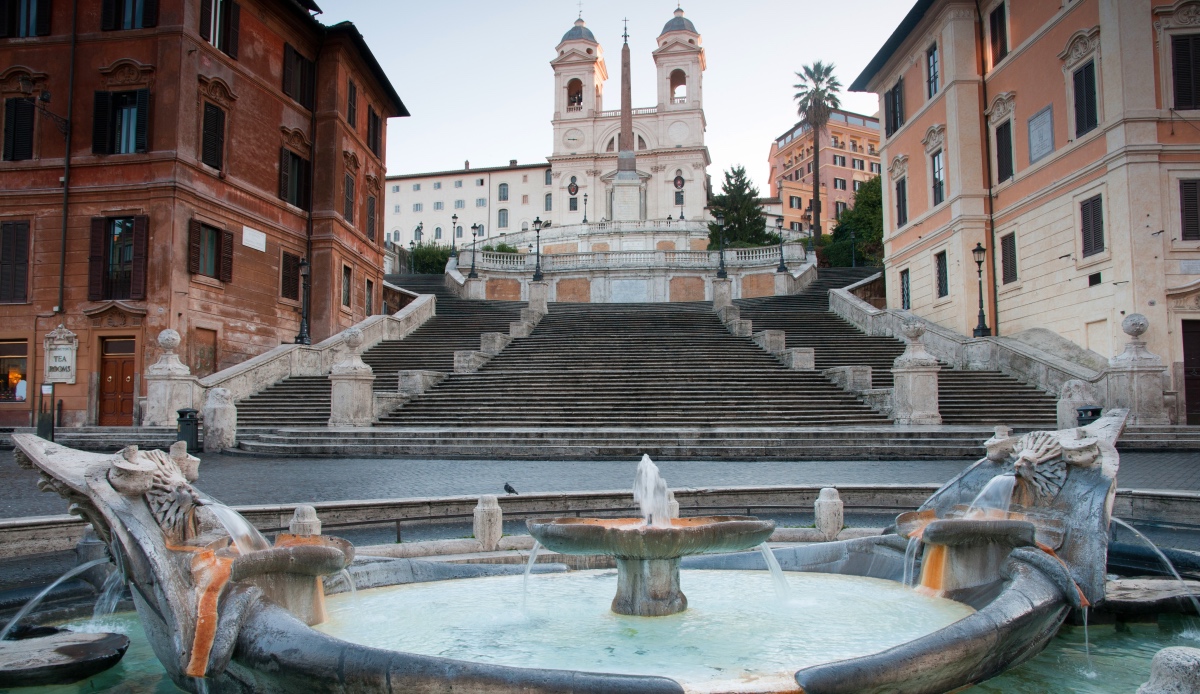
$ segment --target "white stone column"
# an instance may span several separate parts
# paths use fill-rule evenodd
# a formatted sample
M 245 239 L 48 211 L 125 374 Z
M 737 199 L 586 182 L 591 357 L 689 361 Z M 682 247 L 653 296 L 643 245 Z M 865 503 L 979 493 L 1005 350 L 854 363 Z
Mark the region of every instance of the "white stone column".
M 204 427 L 203 451 L 208 452 L 217 452 L 236 447 L 237 419 L 237 410 L 230 390 L 225 388 L 210 388 L 202 411 Z
M 894 422 L 898 426 L 941 424 L 938 400 L 938 374 L 940 366 L 936 358 L 927 352 L 921 339 L 925 329 L 923 325 L 915 320 L 902 324 L 901 330 L 907 340 L 905 352 L 895 359 L 893 369 L 894 385 L 892 402 Z
M 345 360 L 333 366 L 329 377 L 332 383 L 330 426 L 351 426 L 360 427 L 371 426 L 374 414 L 373 382 L 375 378 L 371 367 L 363 362 L 359 353 L 363 340 L 362 331 L 352 327 L 343 333 L 345 343 L 348 348 L 348 354 Z
M 1147 350 L 1145 341 L 1139 338 L 1149 329 L 1149 323 L 1144 315 L 1135 313 L 1127 316 L 1122 323 L 1122 329 L 1131 339 L 1126 345 L 1124 352 L 1110 359 L 1107 394 L 1108 408 L 1127 408 L 1129 412 L 1127 425 L 1164 425 L 1170 422 L 1164 399 L 1164 382 L 1167 370 L 1160 358 Z
M 543 280 L 541 281 L 530 281 L 528 285 L 529 305 L 529 309 L 539 314 L 546 314 L 548 311 L 548 305 L 549 283 Z
M 143 407 L 142 426 L 175 426 L 177 422 L 177 410 L 193 406 L 192 396 L 193 378 L 188 367 L 181 362 L 176 351 L 181 342 L 180 334 L 172 328 L 161 331 L 158 337 L 158 344 L 164 351 L 157 362 L 146 369 L 147 397 Z
M 480 542 L 484 551 L 495 551 L 503 534 L 503 513 L 495 495 L 482 495 L 473 513 L 473 530 L 475 539 Z
M 712 280 L 713 297 L 713 307 L 715 311 L 732 305 L 732 281 L 727 278 L 718 278 Z

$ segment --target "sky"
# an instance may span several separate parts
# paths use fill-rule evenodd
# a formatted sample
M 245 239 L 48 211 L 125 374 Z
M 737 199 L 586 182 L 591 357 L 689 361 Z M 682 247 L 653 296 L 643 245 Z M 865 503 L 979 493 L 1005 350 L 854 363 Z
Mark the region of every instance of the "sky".
M 581 11 L 576 0 L 317 0 L 324 11 L 317 19 L 327 24 L 348 20 L 356 24 L 412 116 L 388 121 L 387 170 L 392 175 L 460 168 L 469 159 L 472 167 L 544 162 L 552 150 L 553 74 L 549 63 L 559 42 Z M 728 168 L 742 164 L 764 195 L 769 190 L 767 158 L 772 141 L 795 124 L 795 71 L 816 60 L 833 62 L 842 85 L 848 86 L 876 53 L 913 4 L 911 0 L 685 0 L 682 7 L 699 32 L 708 64 L 703 76 L 707 143 L 713 163 L 708 172 L 717 186 Z M 657 99 L 652 53 L 656 38 L 676 8 L 677 0 L 582 0 L 582 16 L 604 50 L 608 71 L 605 107 L 619 107 L 622 18 L 629 18 L 633 108 L 654 106 Z M 878 99 L 872 94 L 844 93 L 843 108 L 871 115 L 878 110 Z

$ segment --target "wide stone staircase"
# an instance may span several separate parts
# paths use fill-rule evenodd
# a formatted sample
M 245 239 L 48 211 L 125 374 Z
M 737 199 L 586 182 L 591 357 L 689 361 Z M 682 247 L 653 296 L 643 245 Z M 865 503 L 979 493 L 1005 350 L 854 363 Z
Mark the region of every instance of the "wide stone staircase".
M 454 351 L 479 349 L 480 333 L 496 331 L 507 333 L 510 322 L 518 319 L 525 303 L 464 300 L 457 298 L 445 288 L 442 275 L 392 275 L 385 278 L 393 284 L 422 294 L 435 294 L 437 298 L 436 314 L 422 326 L 402 340 L 384 340 L 362 354 L 362 358 L 375 372 L 374 390 L 395 392 L 397 386 L 397 371 L 411 369 L 453 372 Z M 239 432 L 253 431 L 259 428 L 326 426 L 330 416 L 331 386 L 328 376 L 293 376 L 237 402 Z
M 892 388 L 892 363 L 904 350 L 903 341 L 889 337 L 866 335 L 829 309 L 828 290 L 847 286 L 878 272 L 879 268 L 832 268 L 820 270 L 818 279 L 797 295 L 736 300 L 742 318 L 751 320 L 755 331 L 771 329 L 785 330 L 787 347 L 813 347 L 817 371 L 838 366 L 867 365 L 872 368 L 872 385 L 877 388 Z M 939 377 L 939 408 L 945 425 L 1011 426 L 1017 429 L 1056 428 L 1056 398 L 998 371 L 954 370 L 943 364 Z

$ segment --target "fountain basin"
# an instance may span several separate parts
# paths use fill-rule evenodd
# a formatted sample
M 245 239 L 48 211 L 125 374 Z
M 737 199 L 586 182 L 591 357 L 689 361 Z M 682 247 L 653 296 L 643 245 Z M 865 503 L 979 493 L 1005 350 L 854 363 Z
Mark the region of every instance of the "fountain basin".
M 0 641 L 0 688 L 69 683 L 88 678 L 112 667 L 123 657 L 131 642 L 123 634 L 103 633 L 85 633 L 45 627 L 24 629 L 16 638 Z
M 688 601 L 680 586 L 679 559 L 684 556 L 714 552 L 738 551 L 757 546 L 766 540 L 774 530 L 775 523 L 748 516 L 710 516 L 690 518 L 672 518 L 669 525 L 649 525 L 641 519 L 555 518 L 530 519 L 526 522 L 532 536 L 549 550 L 572 555 L 607 555 L 616 557 L 618 576 L 617 592 L 610 606 L 616 614 L 651 617 L 676 614 L 687 609 Z

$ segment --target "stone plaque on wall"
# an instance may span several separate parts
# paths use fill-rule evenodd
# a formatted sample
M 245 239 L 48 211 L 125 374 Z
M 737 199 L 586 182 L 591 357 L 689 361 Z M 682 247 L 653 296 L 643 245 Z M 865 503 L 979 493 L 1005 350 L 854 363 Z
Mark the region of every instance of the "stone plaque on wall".
M 649 294 L 649 281 L 644 279 L 614 279 L 611 283 L 611 303 L 637 303 L 650 301 Z
M 1194 260 L 1182 260 L 1180 263 L 1180 274 L 1200 275 L 1200 261 Z
M 1028 123 L 1029 137 L 1029 156 L 1031 164 L 1050 154 L 1054 150 L 1052 108 L 1048 106 L 1029 119 Z
M 76 358 L 78 346 L 78 340 L 75 334 L 60 324 L 55 330 L 47 333 L 44 340 L 45 356 L 45 362 L 44 383 L 55 383 L 74 384 L 76 380 Z
M 266 251 L 266 237 L 265 233 L 247 226 L 243 226 L 243 233 L 242 242 L 244 246 L 260 251 Z

